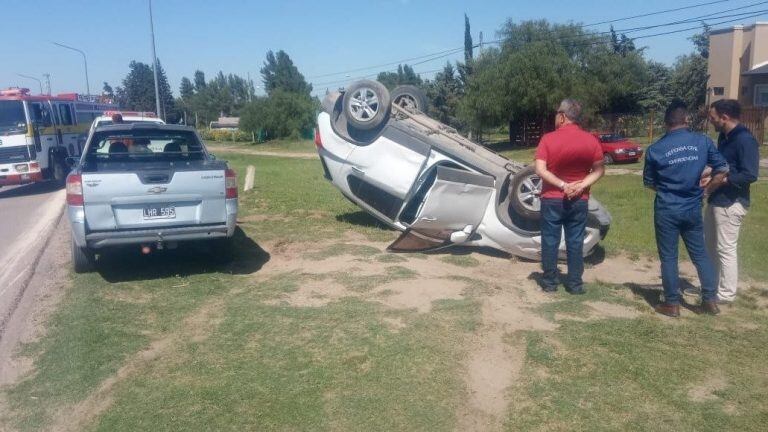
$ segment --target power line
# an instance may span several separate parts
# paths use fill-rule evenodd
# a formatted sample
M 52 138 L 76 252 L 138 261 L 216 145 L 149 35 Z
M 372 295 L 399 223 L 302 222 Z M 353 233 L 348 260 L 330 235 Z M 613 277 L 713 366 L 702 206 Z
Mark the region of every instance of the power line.
M 347 70 L 316 75 L 307 77 L 308 80 L 352 73 L 378 68 L 406 63 L 410 61 L 419 60 L 437 55 L 442 58 L 465 48 L 462 46 L 419 56 L 399 60 L 381 64 Z M 652 12 L 648 13 L 588 24 L 581 25 L 578 27 L 590 27 L 598 25 L 629 20 L 643 17 L 659 15 L 667 13 L 707 6 L 715 4 L 724 3 L 731 0 L 718 0 L 694 5 Z M 741 9 L 754 6 L 768 2 L 762 2 L 740 7 Z M 727 10 L 713 13 L 715 14 L 740 9 L 738 8 Z
M 730 0 L 719 0 L 717 1 L 712 1 L 707 3 L 703 3 L 689 6 L 670 9 L 659 11 L 643 14 L 622 18 L 598 22 L 584 25 L 583 27 L 589 27 L 603 24 L 607 24 L 612 23 L 634 19 L 657 15 L 684 10 L 706 6 L 714 4 L 724 3 Z
M 632 41 L 695 30 L 701 28 L 701 25 L 657 33 L 637 36 L 629 39 Z M 760 16 L 768 13 L 768 9 L 764 10 L 747 12 L 752 15 L 741 16 L 745 14 L 737 14 L 739 18 L 720 21 L 710 24 L 713 25 L 720 25 Z M 376 77 L 380 72 L 352 78 L 347 78 L 320 83 L 312 84 L 316 87 L 323 87 L 335 84 L 345 83 L 352 80 Z M 603 39 L 595 39 L 597 40 L 585 41 L 571 46 L 582 46 L 599 45 L 607 42 Z M 413 66 L 446 57 L 457 50 L 452 50 L 454 51 L 434 57 L 412 65 Z M 673 26 L 689 23 L 688 19 L 675 22 L 666 24 L 665 26 Z M 482 45 L 498 44 L 505 41 L 505 38 L 487 42 Z M 639 31 L 654 28 L 659 28 L 660 24 L 643 28 L 638 28 L 632 31 Z M 439 69 L 415 73 L 419 74 L 426 74 L 441 71 L 443 68 Z M 593 37 L 599 34 L 587 35 L 587 37 Z M 476 48 L 480 46 L 479 44 L 472 47 Z M 389 70 L 384 72 L 391 72 L 394 70 Z M 572 37 L 565 39 L 574 39 Z M 729 17 L 724 16 L 718 18 Z

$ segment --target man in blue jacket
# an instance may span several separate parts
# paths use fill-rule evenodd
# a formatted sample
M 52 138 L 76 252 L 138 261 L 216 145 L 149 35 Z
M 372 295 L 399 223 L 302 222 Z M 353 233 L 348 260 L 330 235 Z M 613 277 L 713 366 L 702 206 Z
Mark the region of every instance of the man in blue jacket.
M 718 141 L 718 149 L 728 162 L 730 172 L 720 181 L 711 181 L 706 189 L 709 194 L 708 204 L 705 214 L 705 234 L 708 252 L 715 265 L 715 272 L 718 283 L 718 297 L 721 303 L 731 303 L 736 297 L 738 279 L 737 246 L 740 227 L 750 205 L 750 184 L 757 180 L 759 173 L 759 145 L 749 130 L 739 123 L 741 108 L 736 100 L 720 100 L 713 103 L 709 111 L 709 119 L 720 134 Z
M 709 164 L 717 180 L 728 170 L 727 162 L 718 152 L 713 142 L 704 135 L 691 132 L 688 128 L 686 105 L 680 101 L 673 101 L 665 112 L 665 124 L 668 132 L 647 150 L 643 176 L 644 184 L 656 191 L 654 207 L 654 221 L 656 240 L 661 266 L 662 281 L 665 301 L 655 307 L 656 312 L 673 317 L 679 317 L 680 301 L 678 262 L 678 244 L 681 237 L 696 268 L 701 285 L 702 301 L 701 306 L 702 312 L 714 315 L 718 313 L 716 283 L 713 266 L 705 250 L 702 211 L 703 188 L 699 185 L 702 174 Z

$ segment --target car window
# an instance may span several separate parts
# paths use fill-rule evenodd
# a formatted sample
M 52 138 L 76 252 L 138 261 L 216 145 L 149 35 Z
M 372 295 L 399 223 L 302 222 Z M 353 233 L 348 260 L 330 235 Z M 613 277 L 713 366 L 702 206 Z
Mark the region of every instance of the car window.
M 600 141 L 606 143 L 618 142 L 624 140 L 624 137 L 620 134 L 600 134 L 599 137 Z
M 115 131 L 95 133 L 89 143 L 84 161 L 87 168 L 99 170 L 99 166 L 113 168 L 115 164 L 128 167 L 149 163 L 177 164 L 193 161 L 200 161 L 206 159 L 206 152 L 194 132 L 182 131 L 138 131 Z

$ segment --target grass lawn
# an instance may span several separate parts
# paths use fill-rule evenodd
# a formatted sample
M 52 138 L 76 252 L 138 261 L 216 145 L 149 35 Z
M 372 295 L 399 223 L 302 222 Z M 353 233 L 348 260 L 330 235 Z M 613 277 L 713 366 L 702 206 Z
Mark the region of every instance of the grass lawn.
M 214 150 L 216 146 L 224 146 L 251 149 L 258 151 L 278 152 L 301 153 L 309 153 L 316 154 L 316 149 L 313 140 L 287 140 L 276 140 L 263 143 L 232 142 L 220 141 L 206 141 L 206 145 L 211 146 Z
M 57 312 L 49 319 L 47 336 L 22 348 L 21 354 L 34 359 L 35 371 L 18 384 L 0 389 L 0 400 L 10 408 L 0 414 L 0 429 L 34 430 L 64 428 L 103 431 L 152 430 L 454 430 L 462 425 L 462 410 L 473 396 L 465 381 L 467 362 L 488 332 L 505 329 L 499 343 L 520 355 L 519 370 L 503 394 L 509 403 L 498 415 L 498 425 L 506 430 L 763 430 L 768 417 L 768 313 L 768 289 L 746 289 L 735 307 L 719 318 L 689 314 L 675 322 L 654 317 L 644 299 L 659 294 L 647 287 L 592 283 L 583 297 L 561 295 L 535 300 L 531 283 L 484 272 L 527 264 L 481 254 L 399 255 L 384 253 L 383 246 L 397 236 L 347 201 L 323 179 L 318 161 L 231 154 L 223 155 L 241 175 L 249 163 L 256 167 L 256 190 L 241 194 L 240 230 L 234 241 L 234 262 L 218 264 L 204 247 L 190 247 L 143 257 L 134 250 L 106 254 L 97 273 L 72 276 L 72 285 Z M 625 175 L 605 177 L 593 191 L 612 213 L 615 220 L 604 245 L 608 255 L 653 256 L 655 252 L 651 218 L 652 194 L 643 189 L 638 176 Z M 768 243 L 767 184 L 761 181 L 753 191 L 756 204 L 747 217 L 740 247 L 744 274 L 768 282 L 764 245 Z M 491 299 L 506 295 L 521 306 L 513 312 L 529 318 L 512 328 L 487 321 Z M 457 290 L 453 295 L 402 308 L 407 291 L 428 292 L 431 286 Z M 595 315 L 595 308 L 601 305 L 622 314 Z M 537 328 L 524 325 L 544 320 L 547 325 Z

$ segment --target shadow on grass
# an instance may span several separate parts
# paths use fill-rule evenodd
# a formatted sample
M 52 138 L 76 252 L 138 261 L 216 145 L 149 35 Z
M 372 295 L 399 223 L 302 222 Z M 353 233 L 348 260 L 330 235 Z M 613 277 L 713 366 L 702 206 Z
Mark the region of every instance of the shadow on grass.
M 631 292 L 637 296 L 641 297 L 652 309 L 663 302 L 663 286 L 659 284 L 640 284 L 628 282 L 623 285 L 631 290 Z M 685 297 L 681 295 L 681 307 L 697 314 L 701 312 L 700 307 L 697 305 L 691 304 L 687 302 Z M 686 289 L 693 286 L 686 280 L 682 278 L 680 281 L 681 289 Z
M 338 222 L 347 223 L 358 226 L 380 229 L 386 231 L 390 231 L 391 228 L 366 212 L 362 211 L 356 211 L 342 214 L 335 217 Z
M 147 255 L 141 254 L 139 246 L 118 248 L 106 251 L 100 255 L 96 265 L 97 270 L 103 278 L 109 282 L 120 282 L 146 280 L 211 273 L 250 274 L 258 271 L 270 260 L 270 255 L 251 239 L 238 227 L 230 242 L 219 244 L 212 242 L 182 242 L 174 249 L 155 251 Z

